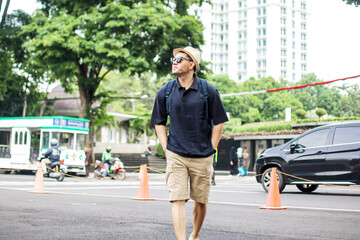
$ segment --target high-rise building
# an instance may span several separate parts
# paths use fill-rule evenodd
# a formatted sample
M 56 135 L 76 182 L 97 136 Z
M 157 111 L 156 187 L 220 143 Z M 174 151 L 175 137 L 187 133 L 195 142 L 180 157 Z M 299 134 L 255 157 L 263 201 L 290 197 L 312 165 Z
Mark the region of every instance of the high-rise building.
M 200 18 L 205 28 L 204 32 L 205 44 L 202 48 L 202 56 L 203 60 L 211 62 L 210 66 L 215 74 L 223 74 L 227 75 L 232 79 L 239 82 L 247 79 L 253 77 L 257 78 L 270 76 L 275 79 L 300 80 L 307 72 L 307 19 L 306 0 L 212 0 L 212 5 L 208 4 L 203 4 L 201 8 L 194 9 L 196 13 Z

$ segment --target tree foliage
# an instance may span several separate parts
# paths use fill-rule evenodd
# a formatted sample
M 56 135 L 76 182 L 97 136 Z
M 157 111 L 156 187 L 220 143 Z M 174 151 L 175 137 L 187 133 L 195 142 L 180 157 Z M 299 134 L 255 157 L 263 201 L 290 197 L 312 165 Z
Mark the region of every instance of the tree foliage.
M 319 118 L 319 119 L 323 116 L 327 114 L 327 111 L 325 109 L 321 108 L 317 108 L 315 112 L 316 114 Z
M 187 15 L 180 15 L 165 7 L 160 1 L 130 0 L 107 1 L 83 0 L 74 1 L 68 0 L 40 0 L 44 7 L 42 11 L 38 11 L 32 22 L 24 28 L 24 34 L 32 34 L 36 37 L 29 40 L 26 46 L 32 54 L 31 59 L 38 68 L 42 68 L 53 75 L 56 79 L 60 80 L 65 90 L 70 91 L 74 83 L 78 88 L 81 101 L 81 117 L 89 118 L 92 124 L 96 123 L 103 124 L 99 119 L 106 119 L 101 115 L 106 114 L 105 107 L 109 101 L 112 92 L 99 92 L 98 88 L 108 74 L 113 71 L 128 72 L 133 75 L 139 74 L 150 71 L 159 74 L 167 74 L 170 68 L 165 68 L 170 65 L 168 60 L 173 48 L 190 45 L 197 47 L 203 44 L 202 25 L 195 17 Z M 94 103 L 103 101 L 100 105 L 94 105 Z
M 43 98 L 44 94 L 39 92 L 39 86 L 42 82 L 43 78 L 36 70 L 31 67 L 31 63 L 29 60 L 29 54 L 22 46 L 22 45 L 30 35 L 19 35 L 22 26 L 28 24 L 31 20 L 30 15 L 20 10 L 19 10 L 7 15 L 6 19 L 0 29 L 0 85 L 0 116 L 22 116 L 24 114 L 28 116 L 37 116 L 40 110 L 39 103 L 37 100 Z M 28 100 L 24 112 L 24 100 L 25 96 Z
M 342 1 L 346 2 L 346 4 L 352 5 L 352 4 L 356 7 L 358 7 L 360 4 L 360 0 L 344 0 Z

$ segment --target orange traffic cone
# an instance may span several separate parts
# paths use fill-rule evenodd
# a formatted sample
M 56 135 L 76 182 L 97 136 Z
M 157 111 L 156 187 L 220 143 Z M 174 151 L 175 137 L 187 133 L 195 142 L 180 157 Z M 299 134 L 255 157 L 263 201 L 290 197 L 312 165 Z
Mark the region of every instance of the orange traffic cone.
M 139 171 L 138 181 L 139 180 L 141 180 L 142 170 L 144 166 L 147 166 L 145 165 L 141 165 Z
M 31 193 L 41 193 L 45 194 L 49 192 L 45 192 L 44 181 L 42 166 L 42 164 L 40 163 L 37 170 L 35 178 L 35 182 L 33 190 L 29 191 Z
M 150 198 L 150 194 L 149 189 L 147 171 L 147 166 L 145 165 L 141 165 L 141 172 L 140 185 L 138 191 L 137 197 L 132 198 L 132 200 L 155 200 L 154 198 Z
M 287 209 L 286 207 L 282 207 L 281 204 L 279 186 L 278 187 L 277 177 L 276 168 L 272 168 L 270 182 L 270 184 L 267 197 L 266 206 L 264 207 L 259 207 L 262 209 L 267 209 L 276 210 Z

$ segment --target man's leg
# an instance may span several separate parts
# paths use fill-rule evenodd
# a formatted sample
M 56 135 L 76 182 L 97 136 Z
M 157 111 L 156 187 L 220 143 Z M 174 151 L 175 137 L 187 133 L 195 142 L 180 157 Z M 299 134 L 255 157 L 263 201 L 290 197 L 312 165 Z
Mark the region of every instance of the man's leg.
M 175 234 L 178 240 L 185 240 L 186 238 L 186 214 L 185 201 L 176 201 L 172 202 L 172 215 L 173 223 Z
M 195 202 L 194 208 L 193 211 L 194 222 L 193 231 L 190 236 L 195 239 L 199 237 L 199 233 L 206 215 L 207 207 L 207 205 L 202 203 Z

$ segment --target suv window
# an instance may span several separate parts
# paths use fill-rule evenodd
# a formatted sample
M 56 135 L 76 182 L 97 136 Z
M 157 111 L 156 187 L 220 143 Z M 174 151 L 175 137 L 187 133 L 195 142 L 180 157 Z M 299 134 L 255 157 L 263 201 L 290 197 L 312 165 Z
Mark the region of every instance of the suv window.
M 360 127 L 340 127 L 335 129 L 334 139 L 333 144 L 340 144 L 356 142 L 360 142 Z
M 301 138 L 297 140 L 297 144 L 299 144 L 302 148 L 315 147 L 320 146 L 324 146 L 326 142 L 327 137 L 330 130 L 329 128 L 325 129 L 324 129 L 310 133 Z

